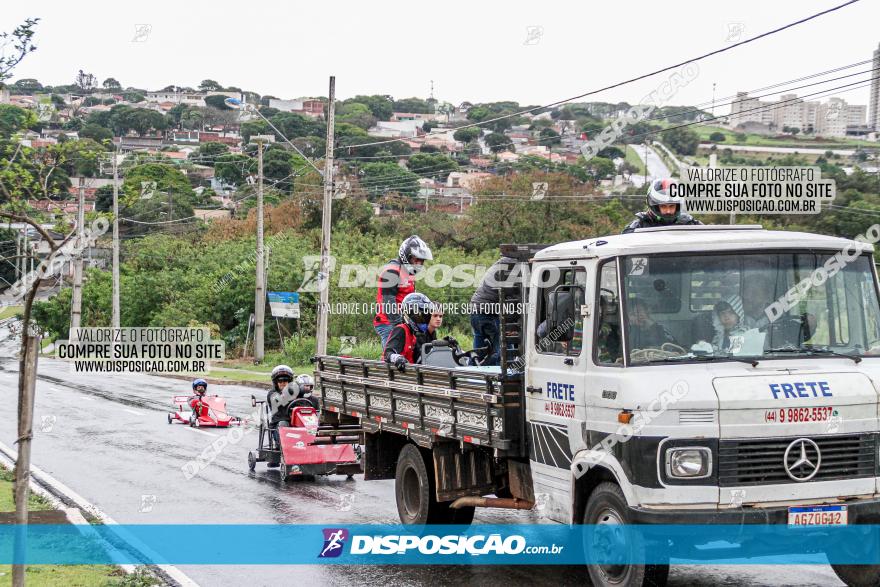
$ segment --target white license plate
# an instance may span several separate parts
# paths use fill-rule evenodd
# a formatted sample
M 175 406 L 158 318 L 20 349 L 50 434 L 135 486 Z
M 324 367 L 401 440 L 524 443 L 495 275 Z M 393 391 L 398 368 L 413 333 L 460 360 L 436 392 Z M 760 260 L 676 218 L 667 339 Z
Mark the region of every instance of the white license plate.
M 847 525 L 848 521 L 847 512 L 847 506 L 843 505 L 831 505 L 827 506 L 815 506 L 793 507 L 788 507 L 788 526 L 832 526 Z

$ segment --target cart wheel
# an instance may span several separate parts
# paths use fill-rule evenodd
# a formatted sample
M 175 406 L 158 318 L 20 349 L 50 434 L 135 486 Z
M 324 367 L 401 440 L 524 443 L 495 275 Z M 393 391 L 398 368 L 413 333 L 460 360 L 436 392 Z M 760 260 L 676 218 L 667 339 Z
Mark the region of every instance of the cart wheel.
M 251 471 L 255 471 L 256 461 L 256 456 L 254 452 L 250 451 L 248 454 L 248 462 L 249 470 Z
M 168 424 L 172 424 L 173 423 L 173 419 L 171 413 L 167 414 L 167 418 Z
M 289 467 L 286 463 L 281 463 L 280 466 L 279 471 L 281 478 L 282 481 L 286 480 L 289 475 L 290 472 Z
M 353 480 L 353 476 L 352 474 L 348 474 L 346 478 L 346 480 Z
M 195 418 L 194 421 L 194 427 L 198 428 L 201 426 L 199 418 Z

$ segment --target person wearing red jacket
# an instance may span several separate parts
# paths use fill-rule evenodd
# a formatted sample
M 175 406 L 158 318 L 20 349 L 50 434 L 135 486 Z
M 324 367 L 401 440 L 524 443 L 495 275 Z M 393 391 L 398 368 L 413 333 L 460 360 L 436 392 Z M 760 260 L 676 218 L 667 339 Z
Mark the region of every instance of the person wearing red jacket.
M 378 309 L 373 321 L 374 328 L 385 346 L 394 326 L 402 322 L 399 309 L 405 297 L 415 291 L 415 274 L 423 268 L 425 262 L 433 259 L 431 251 L 427 244 L 417 236 L 413 235 L 404 240 L 400 245 L 397 258 L 390 261 L 381 269 L 378 279 L 376 301 Z
M 436 329 L 428 328 L 436 307 L 426 295 L 414 292 L 407 295 L 401 303 L 402 322 L 394 326 L 383 349 L 383 358 L 385 362 L 393 364 L 401 371 L 405 370 L 407 364 L 413 364 L 419 362 L 422 344 L 436 340 Z

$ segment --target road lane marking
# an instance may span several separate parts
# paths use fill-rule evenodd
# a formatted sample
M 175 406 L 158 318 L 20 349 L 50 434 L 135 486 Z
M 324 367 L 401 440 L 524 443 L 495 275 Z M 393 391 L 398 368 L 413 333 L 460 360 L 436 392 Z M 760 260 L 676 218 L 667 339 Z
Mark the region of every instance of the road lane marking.
M 198 429 L 194 427 L 188 427 L 185 429 L 192 431 L 192 432 L 196 432 L 204 434 L 211 436 L 217 436 L 217 434 Z
M 139 416 L 144 415 L 141 413 L 133 410 L 127 409 L 123 409 L 123 411 L 124 411 L 131 414 Z

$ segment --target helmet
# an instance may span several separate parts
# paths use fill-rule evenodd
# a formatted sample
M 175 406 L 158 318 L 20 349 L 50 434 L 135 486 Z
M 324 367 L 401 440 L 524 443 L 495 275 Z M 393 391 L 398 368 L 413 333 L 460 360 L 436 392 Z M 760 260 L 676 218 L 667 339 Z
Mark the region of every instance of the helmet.
M 271 375 L 271 379 L 274 386 L 279 378 L 286 377 L 289 381 L 293 381 L 294 377 L 294 374 L 291 368 L 286 365 L 279 365 L 272 369 Z
M 197 393 L 203 394 L 207 391 L 208 384 L 206 380 L 200 378 L 196 379 L 192 382 L 192 389 L 197 391 Z M 199 386 L 203 386 L 205 388 L 200 393 L 195 388 Z
M 409 273 L 413 274 L 419 271 L 420 267 L 412 264 L 412 258 L 420 259 L 424 261 L 432 260 L 433 258 L 430 248 L 421 238 L 416 235 L 412 235 L 403 241 L 399 247 L 398 256 L 399 261 L 403 264 Z
M 303 392 L 304 393 L 311 393 L 314 388 L 314 380 L 309 374 L 303 374 L 296 377 L 295 381 Z
M 401 303 L 401 313 L 405 322 L 411 326 L 424 332 L 426 330 L 434 309 L 434 305 L 426 295 L 418 292 L 413 292 L 404 297 Z
M 649 188 L 646 199 L 646 202 L 650 210 L 659 221 L 672 223 L 680 216 L 681 202 L 669 195 L 669 186 L 677 181 L 670 178 L 665 178 L 653 181 Z M 675 204 L 676 208 L 674 213 L 670 215 L 666 215 L 662 214 L 659 207 L 662 204 Z

